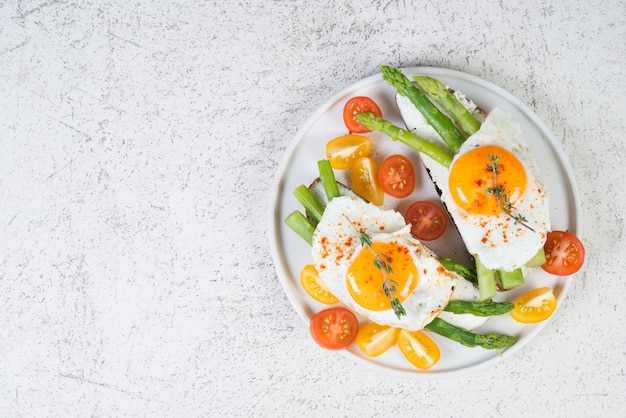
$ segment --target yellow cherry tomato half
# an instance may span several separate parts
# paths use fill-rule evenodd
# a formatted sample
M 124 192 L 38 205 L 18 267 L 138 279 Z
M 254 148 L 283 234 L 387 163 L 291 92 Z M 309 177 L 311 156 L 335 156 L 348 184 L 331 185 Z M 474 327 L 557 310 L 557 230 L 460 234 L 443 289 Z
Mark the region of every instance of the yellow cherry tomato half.
M 330 305 L 339 303 L 339 299 L 335 296 L 320 282 L 318 272 L 313 265 L 306 265 L 302 270 L 300 274 L 300 281 L 302 286 L 309 296 L 319 302 Z
M 400 329 L 386 325 L 382 325 L 372 322 L 360 328 L 358 332 L 355 340 L 360 349 L 367 355 L 371 357 L 376 357 L 382 354 L 396 343 Z
M 382 206 L 384 199 L 384 192 L 379 183 L 378 174 L 379 168 L 377 163 L 372 158 L 367 157 L 357 160 L 352 168 L 351 172 L 352 190 L 364 199 L 377 206 Z
M 540 322 L 550 317 L 556 308 L 557 304 L 556 298 L 551 288 L 547 287 L 542 287 L 530 291 L 519 297 L 514 303 L 514 309 L 510 313 L 515 320 L 522 323 L 533 323 Z
M 401 328 L 397 338 L 397 344 L 400 350 L 410 363 L 420 369 L 429 369 L 440 360 L 440 352 L 438 347 L 434 341 L 423 332 L 418 330 L 411 332 Z
M 326 145 L 326 156 L 334 169 L 341 170 L 352 168 L 357 160 L 370 155 L 372 148 L 372 142 L 368 137 L 361 135 L 344 135 L 330 140 Z

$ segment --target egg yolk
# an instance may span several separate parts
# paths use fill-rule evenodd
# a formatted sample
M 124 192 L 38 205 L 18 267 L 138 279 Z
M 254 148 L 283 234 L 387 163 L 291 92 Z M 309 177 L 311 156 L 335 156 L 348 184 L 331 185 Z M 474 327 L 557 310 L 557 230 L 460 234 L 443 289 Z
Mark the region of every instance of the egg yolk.
M 359 253 L 348 270 L 346 276 L 347 288 L 354 301 L 363 307 L 370 310 L 379 311 L 391 309 L 390 296 L 385 295 L 384 285 L 386 278 L 388 286 L 396 287 L 392 294 L 401 302 L 412 294 L 417 284 L 418 278 L 417 268 L 413 262 L 409 248 L 397 242 L 375 242 L 369 247 L 364 247 Z M 390 268 L 385 268 L 384 263 Z
M 502 210 L 497 198 L 493 192 L 495 184 L 493 168 L 495 163 L 497 170 L 497 185 L 508 198 L 510 203 L 514 206 L 526 189 L 526 172 L 522 163 L 514 154 L 501 147 L 489 145 L 473 149 L 460 156 L 454 163 L 450 169 L 449 182 L 449 189 L 452 197 L 458 206 L 473 214 L 490 215 L 499 215 Z M 500 201 L 504 204 L 504 196 Z

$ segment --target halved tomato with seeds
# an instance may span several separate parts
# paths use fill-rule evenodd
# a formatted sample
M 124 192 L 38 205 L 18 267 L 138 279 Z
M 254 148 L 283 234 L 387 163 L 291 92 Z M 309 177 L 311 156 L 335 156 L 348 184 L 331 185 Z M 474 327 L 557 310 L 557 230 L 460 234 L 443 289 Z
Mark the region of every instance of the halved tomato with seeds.
M 371 98 L 364 96 L 357 96 L 348 100 L 345 105 L 343 111 L 343 116 L 344 122 L 349 131 L 353 133 L 366 133 L 370 131 L 357 120 L 355 116 L 359 113 L 372 113 L 378 116 L 382 116 L 382 112 L 379 106 Z
M 317 269 L 312 265 L 306 265 L 302 270 L 300 274 L 300 282 L 307 294 L 317 301 L 326 304 L 330 305 L 339 303 L 339 299 L 330 292 L 320 281 Z
M 419 201 L 412 204 L 407 210 L 405 214 L 405 222 L 412 224 L 411 233 L 420 240 L 427 241 L 434 240 L 440 237 L 444 233 L 447 226 L 447 215 L 443 209 L 438 205 L 429 201 Z
M 395 328 L 388 325 L 382 325 L 372 322 L 362 327 L 357 333 L 356 342 L 360 349 L 367 355 L 371 357 L 375 357 L 381 355 L 396 343 L 398 334 L 400 330 L 399 328 Z
M 419 330 L 411 332 L 403 329 L 401 329 L 398 335 L 397 344 L 400 350 L 407 359 L 416 367 L 422 369 L 429 369 L 440 360 L 440 351 L 435 342 L 422 331 Z
M 561 276 L 565 276 L 570 275 L 578 271 L 583 266 L 585 255 L 585 250 L 581 241 L 574 235 L 566 231 L 551 231 L 548 234 L 544 249 L 546 259 L 546 263 L 542 265 L 542 268 L 549 273 Z
M 353 191 L 366 200 L 377 206 L 381 206 L 384 202 L 384 193 L 379 183 L 378 176 L 379 168 L 377 164 L 372 158 L 366 157 L 356 161 L 351 171 L 351 181 Z
M 346 348 L 353 342 L 356 337 L 358 330 L 358 320 L 355 314 L 347 309 L 340 307 L 336 307 L 323 310 L 314 315 L 310 324 L 310 331 L 313 338 L 321 347 L 331 350 L 337 350 Z
M 361 158 L 368 157 L 372 149 L 372 141 L 367 136 L 359 135 L 344 135 L 335 138 L 327 142 L 326 147 L 326 156 L 334 169 L 341 170 L 349 169 L 354 166 L 355 162 Z
M 392 196 L 399 198 L 403 198 L 408 196 L 414 191 L 415 185 L 415 173 L 413 165 L 409 159 L 402 155 L 396 154 L 387 158 L 381 165 L 379 171 L 379 182 L 384 192 Z
M 542 287 L 530 291 L 519 297 L 514 303 L 514 309 L 509 313 L 516 321 L 524 323 L 533 323 L 540 322 L 550 317 L 556 308 L 557 302 L 552 289 L 548 287 Z

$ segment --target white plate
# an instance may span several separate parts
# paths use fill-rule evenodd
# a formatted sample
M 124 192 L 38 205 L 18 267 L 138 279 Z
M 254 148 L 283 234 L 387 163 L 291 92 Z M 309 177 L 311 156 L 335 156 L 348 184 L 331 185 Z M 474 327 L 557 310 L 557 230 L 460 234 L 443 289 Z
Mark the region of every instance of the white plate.
M 283 221 L 295 209 L 303 210 L 291 192 L 301 184 L 308 184 L 318 176 L 317 161 L 324 158 L 325 145 L 330 139 L 347 133 L 342 117 L 343 106 L 350 97 L 361 95 L 372 97 L 382 109 L 384 118 L 403 126 L 394 101 L 395 90 L 377 74 L 364 79 L 348 87 L 330 99 L 310 117 L 289 145 L 281 162 L 274 185 L 270 212 L 270 240 L 277 274 L 293 306 L 305 321 L 306 327 L 315 313 L 327 307 L 311 299 L 300 286 L 299 274 L 303 266 L 312 262 L 309 245 L 286 226 Z M 401 69 L 407 76 L 426 75 L 434 77 L 455 89 L 462 91 L 484 109 L 489 110 L 497 106 L 507 111 L 521 123 L 528 143 L 542 171 L 542 178 L 551 188 L 550 214 L 553 229 L 570 231 L 579 237 L 582 233 L 579 196 L 571 168 L 554 136 L 539 118 L 524 103 L 498 86 L 474 76 L 454 70 L 429 67 L 412 67 Z M 517 336 L 519 342 L 500 352 L 478 348 L 469 348 L 429 332 L 441 350 L 441 360 L 428 371 L 417 370 L 407 361 L 396 346 L 377 358 L 366 357 L 355 344 L 341 352 L 354 361 L 383 370 L 424 379 L 447 377 L 468 373 L 483 369 L 508 357 L 520 349 L 542 330 L 548 321 L 531 325 L 517 323 L 508 314 L 490 320 L 475 332 L 495 332 Z M 414 161 L 417 174 L 416 190 L 413 195 L 400 201 L 385 196 L 384 208 L 395 208 L 402 213 L 413 200 L 438 200 L 436 192 L 415 151 L 381 134 L 375 132 L 370 135 L 374 143 L 373 157 L 380 164 L 387 155 L 402 153 Z M 516 297 L 535 287 L 553 286 L 559 304 L 563 301 L 572 279 L 550 275 L 537 267 L 528 274 L 524 286 L 499 295 L 499 300 L 513 301 Z M 443 237 L 436 241 L 425 243 L 441 256 L 451 257 L 456 261 L 468 261 L 468 256 L 454 228 L 450 227 Z M 337 179 L 349 183 L 343 172 L 336 171 Z

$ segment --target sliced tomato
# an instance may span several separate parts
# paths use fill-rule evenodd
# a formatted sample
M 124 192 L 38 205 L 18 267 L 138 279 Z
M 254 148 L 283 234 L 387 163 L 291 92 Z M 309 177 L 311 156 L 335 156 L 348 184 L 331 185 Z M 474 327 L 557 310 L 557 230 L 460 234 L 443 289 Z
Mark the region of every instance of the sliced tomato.
M 379 106 L 371 98 L 363 96 L 357 96 L 348 100 L 345 105 L 343 111 L 343 116 L 344 122 L 349 131 L 353 133 L 365 133 L 371 131 L 364 126 L 356 119 L 355 115 L 359 113 L 373 113 L 378 116 L 382 116 L 382 112 Z
M 429 241 L 437 239 L 444 233 L 447 226 L 447 215 L 443 209 L 438 205 L 429 201 L 417 201 L 408 208 L 405 214 L 405 222 L 412 224 L 411 233 L 417 238 L 424 241 Z
M 542 287 L 530 291 L 519 297 L 514 303 L 514 309 L 510 311 L 511 316 L 518 322 L 527 323 L 533 323 L 540 322 L 550 317 L 556 308 L 557 302 L 552 289 L 548 287 Z
M 377 206 L 381 206 L 384 201 L 384 193 L 379 184 L 378 177 L 379 168 L 377 164 L 372 158 L 367 157 L 357 160 L 352 168 L 351 172 L 352 190 L 364 199 Z
M 356 342 L 360 349 L 367 355 L 371 357 L 375 357 L 380 355 L 386 351 L 396 343 L 398 334 L 400 330 L 399 328 L 395 328 L 388 325 L 382 325 L 372 322 L 360 328 L 356 337 Z
M 542 268 L 549 273 L 561 276 L 565 276 L 570 275 L 578 271 L 583 266 L 585 255 L 585 250 L 581 241 L 574 235 L 565 231 L 552 231 L 548 233 L 546 242 L 544 245 L 544 250 L 546 258 L 546 263 L 542 265 Z
M 361 135 L 344 135 L 330 140 L 326 145 L 326 155 L 331 164 L 334 169 L 341 170 L 348 169 L 352 167 L 358 159 L 370 156 L 372 148 L 372 142 L 368 137 Z
M 306 265 L 302 270 L 300 274 L 300 282 L 307 294 L 317 301 L 326 304 L 330 305 L 338 303 L 339 299 L 335 296 L 320 282 L 318 272 L 314 265 Z
M 381 164 L 379 172 L 379 180 L 381 187 L 385 193 L 398 198 L 403 198 L 409 196 L 413 191 L 415 187 L 415 173 L 413 165 L 409 159 L 402 155 L 396 154 L 389 157 Z
M 340 307 L 326 309 L 314 315 L 310 324 L 310 331 L 313 338 L 321 347 L 331 350 L 336 350 L 343 349 L 350 345 L 356 337 L 358 330 L 358 319 L 352 312 L 347 309 Z
M 412 332 L 402 329 L 401 329 L 398 335 L 397 344 L 400 350 L 407 359 L 416 367 L 422 369 L 429 369 L 440 360 L 440 350 L 434 341 L 423 332 L 418 330 Z

